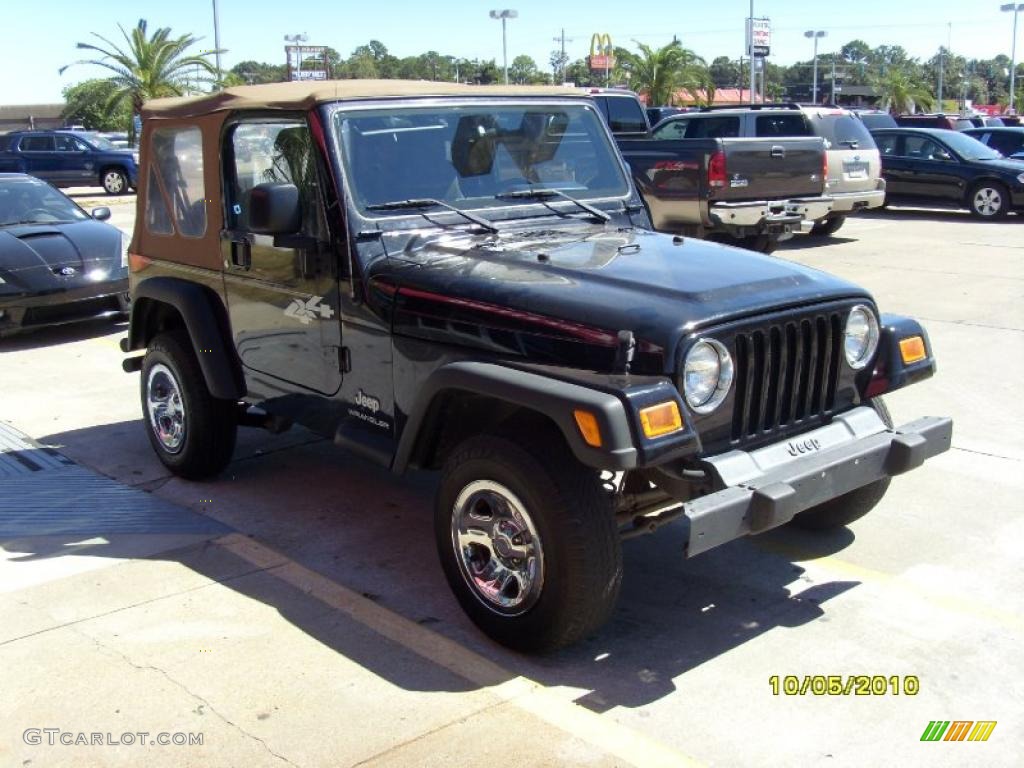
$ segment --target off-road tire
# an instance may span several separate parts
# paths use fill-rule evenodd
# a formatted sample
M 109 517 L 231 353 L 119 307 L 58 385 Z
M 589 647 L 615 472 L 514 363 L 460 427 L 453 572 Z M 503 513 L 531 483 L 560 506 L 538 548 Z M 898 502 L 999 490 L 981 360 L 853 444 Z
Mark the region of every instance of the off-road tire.
M 219 473 L 229 462 L 234 451 L 237 433 L 237 406 L 235 402 L 215 398 L 209 392 L 190 339 L 185 331 L 179 330 L 158 335 L 149 343 L 141 370 L 140 390 L 144 425 L 149 440 L 162 463 L 175 475 L 192 480 L 206 479 Z M 154 430 L 147 401 L 149 373 L 159 363 L 171 371 L 179 388 L 184 413 L 183 420 L 185 431 L 183 442 L 179 450 L 172 452 L 167 450 Z
M 845 221 L 845 216 L 838 216 L 817 222 L 812 227 L 809 234 L 813 236 L 830 236 L 840 229 Z
M 796 515 L 790 524 L 809 530 L 827 531 L 846 526 L 864 516 L 878 504 L 888 490 L 891 478 L 885 478 L 823 503 Z M 891 415 L 881 398 L 874 398 L 869 402 L 889 429 L 893 426 Z
M 607 492 L 603 489 L 597 473 L 578 462 L 556 432 L 550 437 L 546 432 L 530 439 L 492 435 L 474 436 L 457 445 L 443 466 L 435 507 L 435 535 L 441 564 L 450 586 L 464 611 L 484 633 L 503 645 L 525 652 L 546 652 L 565 646 L 588 636 L 608 620 L 616 604 L 622 577 L 620 540 Z M 528 610 L 516 616 L 503 615 L 485 603 L 464 578 L 452 532 L 452 520 L 459 493 L 471 483 L 482 480 L 499 483 L 517 495 L 532 520 L 541 541 L 544 578 L 540 595 Z
M 1001 183 L 993 181 L 980 181 L 971 187 L 968 193 L 966 202 L 972 216 L 984 220 L 997 220 L 1006 216 L 1010 207 L 1009 191 Z M 984 200 L 979 198 L 985 194 Z

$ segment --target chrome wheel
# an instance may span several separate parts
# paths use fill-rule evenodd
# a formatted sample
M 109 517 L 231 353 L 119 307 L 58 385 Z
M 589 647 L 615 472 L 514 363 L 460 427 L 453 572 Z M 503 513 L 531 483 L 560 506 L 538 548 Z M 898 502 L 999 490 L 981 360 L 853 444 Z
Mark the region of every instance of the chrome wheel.
M 184 405 L 179 384 L 171 370 L 165 364 L 159 363 L 150 368 L 146 384 L 147 406 L 151 429 L 163 448 L 169 453 L 176 454 L 182 449 L 186 433 Z
M 978 215 L 985 217 L 992 217 L 997 215 L 1001 211 L 1003 204 L 1003 199 L 1000 191 L 991 187 L 981 187 L 975 193 L 973 200 L 974 208 Z
M 540 597 L 544 576 L 544 566 L 541 542 L 534 525 L 522 502 L 505 486 L 491 480 L 481 480 L 467 484 L 458 495 L 453 506 L 451 522 L 451 536 L 461 574 L 476 598 L 489 609 L 506 616 L 522 614 L 531 608 Z
M 126 180 L 122 173 L 118 171 L 108 171 L 104 174 L 103 181 L 103 186 L 106 192 L 110 194 L 119 194 L 123 192 L 126 186 Z

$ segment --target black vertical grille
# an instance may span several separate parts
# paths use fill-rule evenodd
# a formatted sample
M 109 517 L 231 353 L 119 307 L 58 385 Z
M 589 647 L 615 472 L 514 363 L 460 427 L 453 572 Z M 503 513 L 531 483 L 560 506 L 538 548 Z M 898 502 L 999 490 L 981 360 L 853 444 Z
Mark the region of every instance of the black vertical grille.
M 739 440 L 761 437 L 777 429 L 819 418 L 834 410 L 841 351 L 843 315 L 838 310 L 795 318 L 788 318 L 763 328 L 738 333 L 735 338 L 735 403 L 732 426 L 732 439 Z

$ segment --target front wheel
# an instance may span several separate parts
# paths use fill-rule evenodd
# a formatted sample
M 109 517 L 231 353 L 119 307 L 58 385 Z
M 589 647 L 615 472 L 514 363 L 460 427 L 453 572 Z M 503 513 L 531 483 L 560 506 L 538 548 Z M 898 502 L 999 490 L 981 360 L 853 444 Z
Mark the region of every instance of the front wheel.
M 540 451 L 507 437 L 484 435 L 469 438 L 454 449 L 443 470 L 435 508 L 435 536 L 441 563 L 449 584 L 464 611 L 492 640 L 521 651 L 549 651 L 575 642 L 599 628 L 613 612 L 620 586 L 622 571 L 619 537 L 610 503 L 596 473 L 577 462 L 563 443 L 552 451 Z
M 234 450 L 237 432 L 236 403 L 215 398 L 209 391 L 187 334 L 179 331 L 157 335 L 149 345 L 141 368 L 141 401 L 148 438 L 162 463 L 176 475 L 193 480 L 208 478 L 220 472 L 229 462 Z
M 126 193 L 129 188 L 129 182 L 125 173 L 118 169 L 114 168 L 110 168 L 103 171 L 101 178 L 101 183 L 106 194 L 111 195 L 118 195 Z
M 1008 212 L 1010 203 L 1008 191 L 1000 184 L 996 182 L 980 182 L 969 192 L 968 203 L 972 215 L 984 219 L 996 219 L 1004 217 Z
M 825 220 L 816 222 L 812 227 L 809 234 L 813 236 L 830 236 L 841 228 L 845 221 L 845 216 L 837 216 Z
M 804 529 L 824 531 L 846 526 L 867 514 L 881 501 L 889 487 L 891 479 L 887 477 L 811 508 L 796 515 L 791 524 Z M 881 398 L 874 398 L 870 402 L 887 428 L 893 429 L 893 422 L 888 410 Z

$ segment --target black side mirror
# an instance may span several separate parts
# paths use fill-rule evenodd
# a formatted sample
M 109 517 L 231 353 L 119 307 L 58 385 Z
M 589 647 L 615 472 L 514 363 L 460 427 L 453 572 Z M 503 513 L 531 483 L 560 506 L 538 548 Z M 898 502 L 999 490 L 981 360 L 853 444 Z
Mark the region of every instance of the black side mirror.
M 249 228 L 253 233 L 269 235 L 284 235 L 298 232 L 301 228 L 302 216 L 299 192 L 295 184 L 281 183 L 265 183 L 254 186 L 249 194 Z
M 109 207 L 99 207 L 92 209 L 91 214 L 92 218 L 101 221 L 105 221 L 111 218 L 111 211 Z

